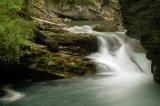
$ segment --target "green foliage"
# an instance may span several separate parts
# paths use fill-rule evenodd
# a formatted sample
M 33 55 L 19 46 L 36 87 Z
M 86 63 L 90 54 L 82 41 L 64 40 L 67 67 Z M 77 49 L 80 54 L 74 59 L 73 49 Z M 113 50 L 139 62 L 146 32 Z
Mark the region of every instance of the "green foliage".
M 11 63 L 18 62 L 19 59 L 21 55 L 21 47 L 25 45 L 25 41 L 26 42 L 28 37 L 32 37 L 33 35 L 33 30 L 32 30 L 34 25 L 30 22 L 27 21 L 23 19 L 17 15 L 17 12 L 20 11 L 23 5 L 23 0 L 1 0 L 0 3 L 0 38 L 0 61 L 2 62 Z
M 1 14 L 9 15 L 13 15 L 17 13 L 16 12 L 21 10 L 21 6 L 23 5 L 23 0 L 1 0 L 0 3 L 0 10 Z

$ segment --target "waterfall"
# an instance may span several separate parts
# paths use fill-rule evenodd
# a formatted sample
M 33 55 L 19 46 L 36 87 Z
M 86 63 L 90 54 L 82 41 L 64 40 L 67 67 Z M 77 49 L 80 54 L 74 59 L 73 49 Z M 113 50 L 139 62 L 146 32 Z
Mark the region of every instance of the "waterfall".
M 97 37 L 99 41 L 99 50 L 95 53 L 92 54 L 88 56 L 93 62 L 97 63 L 97 66 L 98 74 L 117 74 L 121 75 L 135 73 L 141 74 L 144 73 L 149 73 L 150 66 L 150 62 L 144 57 L 141 54 L 142 53 L 135 53 L 133 49 L 128 42 L 128 38 L 129 39 L 125 34 L 125 32 L 97 32 L 92 30 L 92 27 L 86 25 L 84 26 L 80 26 L 82 27 L 77 26 L 69 28 L 67 30 L 74 33 L 89 33 L 94 35 L 97 36 Z M 147 70 L 148 70 L 148 72 L 144 72 Z M 139 60 L 138 56 L 139 57 L 141 58 Z M 139 56 L 140 54 L 141 56 Z M 143 61 L 140 61 L 141 60 Z
M 131 51 L 131 48 L 130 48 L 125 44 L 123 40 L 119 38 L 116 34 L 110 33 L 111 34 L 107 33 L 109 34 L 102 34 L 99 36 L 98 37 L 100 43 L 99 46 L 99 51 L 96 53 L 91 55 L 90 58 L 94 61 L 98 63 L 99 63 L 99 71 L 100 70 L 101 70 L 104 72 L 111 72 L 111 73 L 115 72 L 117 74 L 125 74 L 131 72 L 141 72 L 142 70 L 137 64 L 134 60 L 133 61 L 129 55 L 129 52 L 131 52 L 126 50 L 127 46 Z M 100 69 L 102 67 L 103 65 L 103 69 Z M 103 71 L 104 69 L 105 71 Z
M 7 106 L 36 106 L 34 105 L 43 106 L 103 106 L 158 106 L 160 97 L 159 92 L 159 87 L 152 80 L 152 76 L 149 75 L 150 71 L 151 62 L 146 59 L 145 51 L 141 47 L 139 41 L 135 39 L 129 38 L 125 35 L 125 32 L 96 32 L 92 30 L 92 27 L 88 26 L 74 26 L 76 27 L 66 28 L 66 30 L 75 33 L 88 33 L 94 35 L 92 36 L 97 36 L 99 43 L 99 49 L 95 52 L 86 57 L 97 64 L 97 74 L 90 76 L 78 77 L 67 79 L 48 81 L 36 82 L 28 84 L 25 84 L 18 88 L 14 90 L 12 86 L 6 86 L 1 90 L 6 92 L 6 96 L 1 98 L 0 99 L 0 104 Z

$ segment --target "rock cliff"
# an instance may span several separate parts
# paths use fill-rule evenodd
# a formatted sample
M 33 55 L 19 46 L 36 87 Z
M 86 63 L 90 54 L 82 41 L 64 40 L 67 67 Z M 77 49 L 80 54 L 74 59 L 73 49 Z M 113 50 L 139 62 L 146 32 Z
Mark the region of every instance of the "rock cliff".
M 128 36 L 140 39 L 141 41 L 141 43 L 146 50 L 147 48 L 147 58 L 151 60 L 152 62 L 152 68 L 151 68 L 154 78 L 155 81 L 160 82 L 160 1 L 158 0 L 119 0 L 121 5 L 122 9 L 123 22 L 125 27 L 128 31 L 127 32 Z

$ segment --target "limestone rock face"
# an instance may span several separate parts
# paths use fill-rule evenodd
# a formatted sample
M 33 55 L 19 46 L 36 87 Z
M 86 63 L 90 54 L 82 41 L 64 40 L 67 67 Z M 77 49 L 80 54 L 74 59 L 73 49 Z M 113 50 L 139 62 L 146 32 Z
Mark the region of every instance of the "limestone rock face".
M 75 21 L 84 20 L 104 20 L 107 21 L 102 24 L 98 25 L 93 29 L 100 32 L 111 32 L 119 30 L 119 26 L 122 26 L 121 7 L 118 0 L 85 0 L 87 1 L 79 0 L 34 0 L 32 4 L 33 9 L 32 10 L 34 14 L 33 15 L 34 17 L 49 21 L 50 22 L 58 23 L 62 23 L 65 21 L 77 20 Z M 88 1 L 93 1 L 91 2 L 86 2 Z
M 38 17 L 42 19 L 46 19 L 51 21 L 54 22 L 60 22 L 61 20 L 63 21 L 68 19 L 77 20 L 98 20 L 102 19 L 109 20 L 115 20 L 118 18 L 114 16 L 116 15 L 120 7 L 118 2 L 118 0 L 90 0 L 86 1 L 80 0 L 33 0 L 32 3 L 33 10 L 34 16 Z M 88 2 L 89 1 L 91 2 Z
M 103 14 L 103 18 L 107 21 L 105 22 L 103 23 L 105 24 L 102 24 L 98 25 L 93 28 L 95 31 L 104 32 L 111 32 L 120 31 L 124 31 L 122 22 L 121 11 L 121 7 L 119 1 L 120 0 L 109 0 L 108 4 L 103 11 L 106 11 L 101 13 L 105 13 Z
M 159 51 L 160 47 L 160 1 L 158 0 L 119 0 L 121 4 L 122 10 L 123 20 L 125 28 L 129 31 L 127 31 L 128 36 L 140 39 L 141 41 L 141 43 L 146 50 L 147 48 L 147 58 L 151 60 L 152 60 L 152 72 L 154 76 L 155 81 L 156 81 L 160 82 L 160 49 Z

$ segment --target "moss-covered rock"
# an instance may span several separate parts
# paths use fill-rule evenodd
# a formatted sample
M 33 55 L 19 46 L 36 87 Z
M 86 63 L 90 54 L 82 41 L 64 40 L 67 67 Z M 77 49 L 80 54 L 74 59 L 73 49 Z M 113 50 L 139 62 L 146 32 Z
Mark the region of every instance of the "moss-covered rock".
M 69 51 L 73 53 L 73 54 L 77 52 L 78 53 L 79 51 L 79 55 L 81 53 L 86 55 L 97 51 L 98 49 L 98 41 L 97 37 L 89 34 L 77 34 L 71 33 L 67 31 L 63 31 L 58 33 L 49 31 L 43 31 L 37 30 L 36 33 L 37 35 L 35 39 L 36 41 L 37 42 L 44 45 L 44 44 L 48 46 L 48 48 L 53 49 L 50 46 L 56 45 L 54 46 L 56 50 L 61 49 L 63 51 Z M 54 47 L 53 50 L 54 52 Z M 68 49 L 65 49 L 66 48 Z
M 25 55 L 21 58 L 21 63 L 26 67 L 30 69 L 45 72 L 54 75 L 60 76 L 63 77 L 69 77 L 83 75 L 96 72 L 95 71 L 95 68 L 94 63 L 91 62 L 83 56 L 75 56 L 71 54 L 72 55 L 67 54 L 63 52 L 55 53 L 48 51 L 47 48 L 42 46 L 33 44 L 33 46 L 29 49 L 31 50 L 26 51 Z
M 49 74 L 50 75 L 57 76 L 65 78 L 76 76 L 79 76 L 88 74 L 92 74 L 96 72 L 95 64 L 85 57 L 91 53 L 96 52 L 98 49 L 98 40 L 96 36 L 88 34 L 77 34 L 71 33 L 60 28 L 57 30 L 50 30 L 54 27 L 47 27 L 46 29 L 45 25 L 43 28 L 39 27 L 35 30 L 35 36 L 34 41 L 30 42 L 31 43 L 29 48 L 24 50 L 23 55 L 21 58 L 20 65 L 26 68 L 26 69 L 33 70 L 38 73 L 40 72 Z M 39 76 L 43 77 L 43 73 L 42 75 L 38 74 Z

